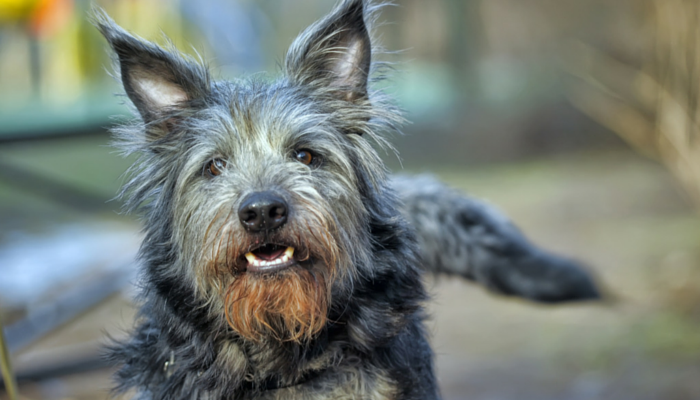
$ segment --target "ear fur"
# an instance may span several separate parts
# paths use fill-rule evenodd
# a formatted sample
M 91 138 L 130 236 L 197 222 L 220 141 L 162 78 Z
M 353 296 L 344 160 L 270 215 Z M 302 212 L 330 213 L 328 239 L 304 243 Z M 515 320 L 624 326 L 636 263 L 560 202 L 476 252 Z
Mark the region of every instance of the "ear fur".
M 371 13 L 370 7 L 365 0 L 342 0 L 329 15 L 312 25 L 299 35 L 290 47 L 285 62 L 285 70 L 291 81 L 297 84 L 311 86 L 318 90 L 328 92 L 338 99 L 350 102 L 358 102 L 368 97 L 368 82 L 372 58 L 372 46 L 367 20 Z
M 91 20 L 108 42 L 117 58 L 118 70 L 125 92 L 139 112 L 146 124 L 163 118 L 169 114 L 192 104 L 208 95 L 210 91 L 210 78 L 207 68 L 190 57 L 180 54 L 175 49 L 167 50 L 151 42 L 135 37 L 119 26 L 101 9 L 93 8 Z

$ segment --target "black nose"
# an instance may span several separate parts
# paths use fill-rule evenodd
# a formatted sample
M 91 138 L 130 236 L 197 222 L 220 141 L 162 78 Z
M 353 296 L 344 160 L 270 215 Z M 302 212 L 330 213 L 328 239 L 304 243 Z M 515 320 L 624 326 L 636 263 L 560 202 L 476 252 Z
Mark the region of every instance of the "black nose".
M 257 192 L 247 197 L 242 203 L 237 214 L 242 224 L 247 230 L 256 232 L 270 230 L 283 226 L 287 222 L 288 206 L 284 199 L 270 192 Z

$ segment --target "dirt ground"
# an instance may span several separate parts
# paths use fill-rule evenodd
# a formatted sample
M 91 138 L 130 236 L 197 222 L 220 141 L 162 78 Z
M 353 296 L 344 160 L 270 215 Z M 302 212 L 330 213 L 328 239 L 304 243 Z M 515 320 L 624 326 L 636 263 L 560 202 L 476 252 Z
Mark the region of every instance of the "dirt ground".
M 577 155 L 524 163 L 478 168 L 444 167 L 431 170 L 442 179 L 474 195 L 489 200 L 507 212 L 535 242 L 547 248 L 574 257 L 588 264 L 608 291 L 606 302 L 576 305 L 546 306 L 495 296 L 468 282 L 441 278 L 428 280 L 434 298 L 429 307 L 433 317 L 429 322 L 444 399 L 499 400 L 683 400 L 700 399 L 700 223 L 670 176 L 655 164 L 628 153 Z M 17 367 L 36 361 L 37 354 L 63 354 L 97 347 L 107 334 L 118 336 L 131 325 L 133 311 L 128 290 L 94 308 L 14 357 Z M 23 397 L 34 399 L 108 399 L 109 370 L 96 371 L 21 387 Z M 11 226 L 16 229 L 21 221 L 43 215 L 41 211 L 17 216 L 22 195 L 0 187 L 0 208 L 16 216 Z M 138 225 L 130 219 L 123 223 L 137 235 Z M 108 219 L 123 221 L 123 217 L 112 215 Z M 421 168 L 411 168 L 410 172 L 422 172 Z M 12 155 L 21 158 L 21 151 Z

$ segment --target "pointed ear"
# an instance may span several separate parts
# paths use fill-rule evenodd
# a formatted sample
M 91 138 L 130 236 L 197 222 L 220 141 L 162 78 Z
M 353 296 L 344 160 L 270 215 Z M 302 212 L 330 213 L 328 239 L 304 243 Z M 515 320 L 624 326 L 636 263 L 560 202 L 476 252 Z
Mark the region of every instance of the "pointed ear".
M 169 113 L 188 106 L 209 94 L 210 86 L 208 70 L 190 57 L 179 54 L 176 50 L 169 51 L 151 42 L 133 36 L 119 26 L 102 10 L 95 8 L 92 12 L 92 21 L 109 43 L 117 58 L 121 80 L 127 95 L 138 110 L 146 123 L 162 118 Z
M 317 89 L 330 91 L 338 99 L 354 102 L 367 98 L 367 87 L 372 55 L 371 40 L 366 22 L 368 11 L 364 0 L 343 0 L 330 14 L 305 30 L 293 43 L 288 51 L 285 63 L 286 73 L 292 82 L 299 85 L 308 85 Z

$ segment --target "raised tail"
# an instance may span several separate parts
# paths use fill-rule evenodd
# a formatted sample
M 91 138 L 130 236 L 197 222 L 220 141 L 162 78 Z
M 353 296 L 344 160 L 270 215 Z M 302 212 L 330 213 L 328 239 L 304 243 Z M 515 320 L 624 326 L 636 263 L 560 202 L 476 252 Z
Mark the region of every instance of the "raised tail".
M 533 245 L 507 217 L 493 207 L 481 201 L 468 197 L 428 176 L 407 177 L 398 176 L 393 179 L 393 185 L 402 203 L 402 211 L 416 231 L 423 261 L 427 269 L 433 272 L 460 276 L 476 282 L 495 292 L 507 295 L 517 296 L 540 302 L 554 303 L 559 302 L 591 300 L 601 298 L 600 293 L 589 271 L 577 262 L 548 252 Z

